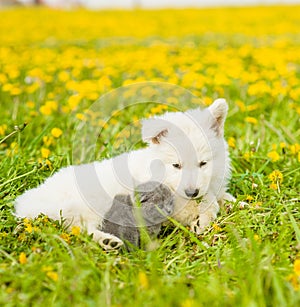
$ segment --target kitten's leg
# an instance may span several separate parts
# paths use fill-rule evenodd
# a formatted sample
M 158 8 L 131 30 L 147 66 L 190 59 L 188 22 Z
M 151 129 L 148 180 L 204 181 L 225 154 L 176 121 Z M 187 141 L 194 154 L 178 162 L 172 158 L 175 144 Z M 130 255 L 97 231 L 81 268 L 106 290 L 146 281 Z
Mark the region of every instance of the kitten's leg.
M 99 243 L 100 246 L 105 250 L 114 250 L 118 249 L 124 244 L 122 240 L 115 236 L 108 233 L 106 233 L 102 231 L 97 228 L 97 225 L 88 225 L 87 230 L 89 234 L 93 234 L 93 240 Z
M 219 211 L 219 205 L 215 196 L 211 195 L 206 195 L 203 199 L 199 205 L 199 214 L 195 220 L 190 223 L 190 227 L 192 232 L 196 234 L 198 234 L 202 233 L 205 228 L 215 219 L 216 219 L 218 211 Z

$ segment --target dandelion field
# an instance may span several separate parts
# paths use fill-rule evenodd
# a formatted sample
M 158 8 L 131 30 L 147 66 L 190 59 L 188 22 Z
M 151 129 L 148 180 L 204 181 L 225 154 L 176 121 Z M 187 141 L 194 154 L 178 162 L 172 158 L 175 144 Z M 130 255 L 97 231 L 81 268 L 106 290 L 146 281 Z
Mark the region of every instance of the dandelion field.
M 300 304 L 300 111 L 300 6 L 285 7 L 268 7 L 205 9 L 201 10 L 119 11 L 90 12 L 82 10 L 60 11 L 45 9 L 16 9 L 0 11 L 0 215 L 0 304 L 6 306 L 20 306 L 48 304 L 62 306 L 205 306 L 296 306 Z M 77 122 L 104 124 L 94 121 L 89 106 L 102 95 L 115 88 L 143 81 L 167 82 L 186 88 L 208 105 L 217 97 L 225 97 L 229 103 L 229 113 L 225 129 L 225 136 L 229 143 L 233 169 L 230 193 L 249 204 L 243 210 L 236 206 L 222 208 L 218 218 L 200 237 L 195 237 L 186 228 L 178 226 L 164 228 L 158 240 L 160 245 L 156 250 L 113 253 L 104 252 L 82 229 L 74 227 L 68 232 L 66 226 L 42 216 L 33 221 L 28 220 L 16 221 L 12 213 L 14 199 L 27 189 L 34 187 L 61 167 L 73 163 L 70 142 Z M 129 149 L 126 143 L 127 134 L 116 132 L 135 118 L 164 113 L 166 107 L 149 105 L 145 108 L 130 110 L 108 122 L 97 158 L 109 157 Z M 168 98 L 170 103 L 176 104 L 176 95 Z M 113 134 L 118 135 L 114 140 L 109 137 Z

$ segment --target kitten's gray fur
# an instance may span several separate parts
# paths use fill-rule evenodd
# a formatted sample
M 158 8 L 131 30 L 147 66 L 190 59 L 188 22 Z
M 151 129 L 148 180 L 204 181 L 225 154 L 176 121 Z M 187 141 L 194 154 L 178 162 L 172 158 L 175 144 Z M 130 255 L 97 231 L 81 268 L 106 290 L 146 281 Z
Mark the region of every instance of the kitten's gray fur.
M 127 241 L 136 246 L 140 246 L 141 242 L 141 227 L 145 227 L 146 230 L 151 238 L 153 238 L 157 236 L 161 228 L 161 224 L 173 213 L 174 207 L 174 197 L 170 189 L 166 186 L 157 182 L 151 181 L 139 185 L 136 189 L 136 198 L 137 206 L 133 205 L 130 195 L 126 195 L 120 194 L 115 196 L 113 202 L 111 209 L 105 214 L 101 229 L 104 232 L 109 233 L 118 237 L 126 242 Z

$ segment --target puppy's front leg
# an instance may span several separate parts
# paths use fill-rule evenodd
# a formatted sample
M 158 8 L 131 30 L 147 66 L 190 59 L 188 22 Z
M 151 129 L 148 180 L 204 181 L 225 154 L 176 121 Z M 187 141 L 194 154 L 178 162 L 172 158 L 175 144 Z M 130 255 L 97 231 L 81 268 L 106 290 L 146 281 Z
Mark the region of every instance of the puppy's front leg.
M 228 202 L 231 203 L 236 203 L 237 201 L 237 199 L 229 193 L 227 192 L 226 191 L 220 200 L 218 200 L 218 201 L 220 205 L 221 206 L 222 206 L 226 203 Z M 249 204 L 245 203 L 247 202 L 240 201 L 238 203 L 240 209 L 242 209 Z M 231 205 L 230 203 L 229 208 L 232 209 L 232 204 Z
M 213 195 L 206 195 L 200 203 L 199 206 L 199 214 L 195 220 L 190 223 L 190 228 L 192 232 L 198 235 L 198 234 L 202 233 L 205 228 L 217 217 L 217 214 L 219 210 L 219 205 L 217 200 L 215 196 Z

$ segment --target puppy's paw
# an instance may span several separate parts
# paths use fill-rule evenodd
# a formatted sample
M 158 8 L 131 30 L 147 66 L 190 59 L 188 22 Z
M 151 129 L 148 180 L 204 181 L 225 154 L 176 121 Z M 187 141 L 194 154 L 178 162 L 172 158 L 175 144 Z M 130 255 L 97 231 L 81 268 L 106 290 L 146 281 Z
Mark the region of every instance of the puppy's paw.
M 206 214 L 200 214 L 192 223 L 191 221 L 190 228 L 191 230 L 194 234 L 199 235 L 201 234 L 210 223 L 213 220 L 211 216 Z
M 248 206 L 250 205 L 248 203 L 243 201 L 239 201 L 238 204 L 239 209 L 243 209 L 247 207 Z
M 100 245 L 103 249 L 108 251 L 109 250 L 116 250 L 120 248 L 120 247 L 124 245 L 123 241 L 118 238 L 115 236 L 107 234 L 106 236 L 102 238 L 98 241 Z
M 244 208 L 249 205 L 246 202 L 240 201 L 237 202 L 237 199 L 230 194 L 229 193 L 225 193 L 222 199 L 219 201 L 221 205 L 226 205 L 228 211 L 232 210 L 234 206 L 234 204 L 238 204 L 237 205 L 239 209 L 244 209 Z
M 233 208 L 244 209 L 248 206 L 250 205 L 246 202 L 242 201 L 236 201 L 235 199 L 235 203 L 230 202 L 226 203 L 225 208 L 226 206 L 227 212 L 229 212 L 233 210 Z
M 197 219 L 192 222 L 191 221 L 190 228 L 193 233 L 199 235 L 202 231 L 203 233 L 203 228 L 202 226 L 201 228 L 200 219 L 198 216 Z

